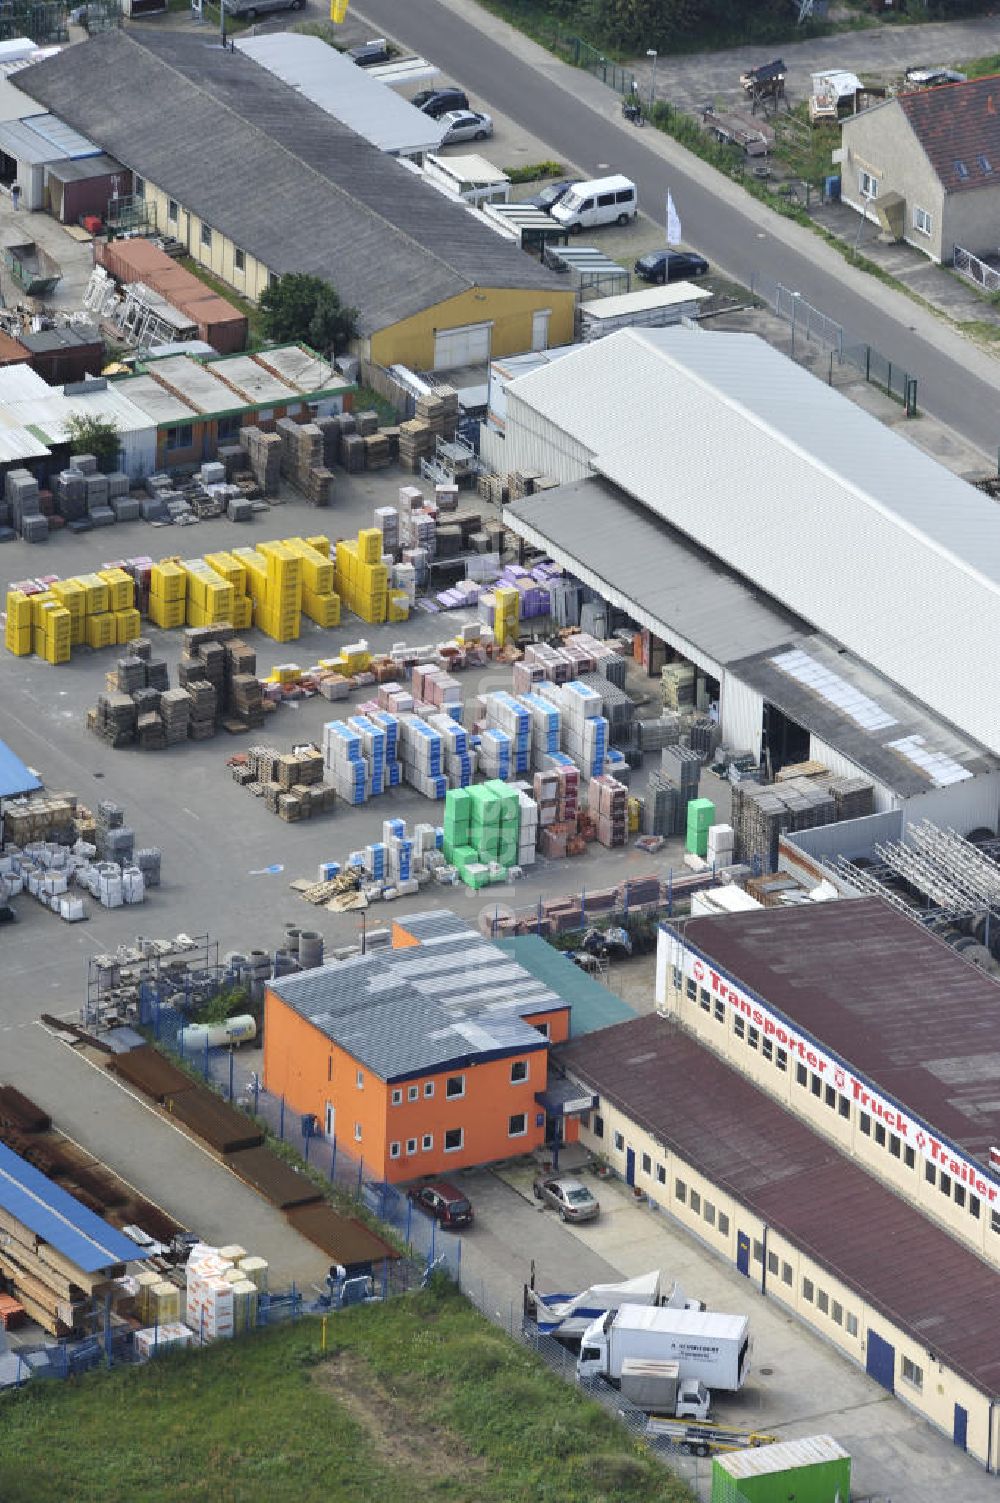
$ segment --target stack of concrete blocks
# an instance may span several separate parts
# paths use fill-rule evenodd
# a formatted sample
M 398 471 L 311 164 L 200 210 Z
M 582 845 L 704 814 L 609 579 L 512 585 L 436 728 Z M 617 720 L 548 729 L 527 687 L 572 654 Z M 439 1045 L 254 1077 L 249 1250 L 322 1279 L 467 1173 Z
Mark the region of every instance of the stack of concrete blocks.
M 87 513 L 92 525 L 96 527 L 111 525 L 116 521 L 115 514 L 109 504 L 109 490 L 107 477 L 96 471 L 96 465 L 94 471 L 84 474 L 84 485 Z
M 264 496 L 273 499 L 279 495 L 282 461 L 282 439 L 277 433 L 266 433 L 256 426 L 249 426 L 240 429 L 240 445 L 246 453 L 249 467 Z
M 324 781 L 333 784 L 339 796 L 350 805 L 362 805 L 369 796 L 369 775 L 360 734 L 341 721 L 330 721 L 323 728 Z
M 16 469 L 7 472 L 5 479 L 5 499 L 9 509 L 11 523 L 15 531 L 27 542 L 41 542 L 47 539 L 49 531 L 48 519 L 41 514 L 38 481 L 25 469 Z
M 408 603 L 411 607 L 415 605 L 417 596 L 417 570 L 413 562 L 393 563 L 391 570 L 391 585 L 394 590 L 400 590 L 404 592 Z
M 441 713 L 427 716 L 427 724 L 440 732 L 445 747 L 445 769 L 450 789 L 463 788 L 471 785 L 476 769 L 476 754 L 471 744 L 468 733 L 462 725 L 447 714 Z
M 485 728 L 481 734 L 479 754 L 480 770 L 487 778 L 507 781 L 514 773 L 512 740 L 509 733 L 501 727 L 495 725 Z
M 503 730 L 509 739 L 510 751 L 510 770 L 507 776 L 523 776 L 531 770 L 532 719 L 529 709 L 505 690 L 484 695 L 484 709 L 487 730 Z M 503 776 L 490 773 L 489 776 Z
M 607 773 L 591 779 L 589 790 L 589 811 L 597 826 L 597 838 L 600 844 L 609 848 L 624 846 L 628 840 L 628 788 Z
M 130 495 L 130 482 L 128 474 L 123 471 L 112 471 L 106 477 L 108 488 L 108 504 L 117 522 L 138 520 L 141 514 L 141 500 Z
M 377 699 L 378 707 L 398 716 L 414 712 L 414 696 L 400 684 L 396 682 L 387 682 L 379 685 Z
M 324 462 L 324 434 L 315 423 L 300 424 L 290 417 L 279 419 L 276 428 L 281 444 L 281 472 L 315 505 L 325 507 L 333 503 L 334 476 Z
M 445 670 L 433 664 L 416 664 L 411 671 L 411 683 L 415 706 L 418 711 L 428 708 L 432 711 L 441 711 L 458 721 L 462 720 L 464 707 L 462 697 L 463 690 L 459 681 Z
M 678 745 L 665 746 L 661 752 L 661 770 L 678 789 L 674 835 L 685 835 L 687 828 L 687 804 L 698 797 L 701 767 L 701 760 L 698 754 L 690 748 Z
M 733 827 L 725 822 L 709 826 L 707 839 L 706 860 L 714 869 L 733 865 L 735 840 Z
M 416 841 L 407 834 L 405 822 L 400 819 L 391 819 L 383 822 L 383 843 L 387 854 L 386 873 L 391 882 L 394 896 L 412 895 L 420 891 L 416 875 L 418 859 Z
M 86 516 L 86 494 L 83 474 L 72 465 L 56 475 L 53 484 L 53 491 L 55 510 L 68 523 L 79 521 Z
M 399 540 L 404 549 L 420 548 L 425 549 L 428 559 L 436 557 L 436 507 L 429 505 L 420 489 L 414 486 L 404 486 L 399 489 Z
M 445 744 L 441 733 L 416 714 L 405 714 L 400 717 L 400 743 L 404 781 L 428 798 L 437 800 L 444 799 L 449 788 L 445 765 Z
M 199 1244 L 190 1253 L 186 1267 L 186 1298 L 185 1321 L 201 1342 L 222 1338 L 231 1338 L 234 1333 L 234 1284 L 226 1276 L 235 1266 L 216 1249 Z
M 535 865 L 539 825 L 539 807 L 532 793 L 531 785 L 525 782 L 519 782 L 511 785 L 517 791 L 520 805 L 517 866 L 521 868 Z
M 97 854 L 101 861 L 114 862 L 118 865 L 131 864 L 134 853 L 135 838 L 134 829 L 125 825 L 125 810 L 111 801 L 100 801 L 96 811 L 96 840 Z
M 400 547 L 399 513 L 397 508 L 390 506 L 380 506 L 373 509 L 373 526 L 379 529 L 382 535 L 382 547 L 383 557 L 390 554 L 394 558 Z
M 562 709 L 539 694 L 527 693 L 521 696 L 521 701 L 529 713 L 531 724 L 531 740 L 530 763 L 532 771 L 547 766 L 546 757 L 562 749 Z
M 399 756 L 399 717 L 383 710 L 372 710 L 368 715 L 351 717 L 347 723 L 361 735 L 363 749 L 369 764 L 371 795 L 376 796 L 402 785 L 403 771 Z

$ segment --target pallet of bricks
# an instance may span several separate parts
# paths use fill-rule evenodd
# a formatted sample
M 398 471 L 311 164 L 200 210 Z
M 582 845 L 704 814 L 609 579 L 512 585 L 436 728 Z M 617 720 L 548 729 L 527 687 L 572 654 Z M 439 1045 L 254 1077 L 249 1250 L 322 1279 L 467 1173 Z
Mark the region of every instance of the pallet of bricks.
M 96 706 L 87 711 L 87 727 L 114 748 L 137 742 L 144 749 L 159 749 L 167 744 L 164 718 L 161 714 L 162 699 L 170 687 L 166 663 L 152 657 L 152 645 L 147 639 L 140 638 L 129 644 L 129 654 L 119 659 L 114 670 L 106 674 L 106 692 L 99 694 Z
M 765 873 L 773 872 L 777 867 L 778 843 L 781 835 L 862 816 L 874 811 L 874 788 L 862 778 L 836 778 L 824 770 L 822 774 L 810 776 L 793 776 L 766 786 L 744 779 L 733 786 L 731 822 L 734 830 L 734 852 L 736 861 L 749 863 L 758 858 Z
M 334 474 L 326 465 L 324 433 L 316 423 L 299 423 L 288 416 L 276 422 L 276 433 L 281 442 L 281 472 L 314 506 L 325 507 L 332 505 L 334 500 Z
M 291 753 L 282 753 L 268 746 L 256 746 L 229 760 L 234 780 L 254 796 L 262 798 L 267 808 L 285 822 L 294 822 L 333 811 L 336 795 L 335 787 L 324 782 L 324 755 L 318 747 L 311 744 L 295 747 Z
M 586 847 L 578 832 L 579 800 L 579 770 L 568 761 L 547 771 L 535 772 L 532 782 L 533 795 L 538 811 L 538 852 L 548 859 L 561 859 L 573 854 L 581 854 Z

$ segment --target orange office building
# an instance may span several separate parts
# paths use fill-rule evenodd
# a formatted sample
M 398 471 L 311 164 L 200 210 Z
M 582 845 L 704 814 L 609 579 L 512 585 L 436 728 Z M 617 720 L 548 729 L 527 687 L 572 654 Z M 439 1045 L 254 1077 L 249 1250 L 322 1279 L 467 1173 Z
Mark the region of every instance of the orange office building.
M 392 925 L 392 947 L 270 982 L 265 995 L 264 1084 L 297 1112 L 315 1114 L 320 1131 L 342 1143 L 373 1176 L 392 1183 L 449 1172 L 531 1152 L 545 1142 L 546 1112 L 540 1101 L 548 1082 L 548 1045 L 569 1038 L 570 1004 L 500 949 L 449 912 L 414 914 Z

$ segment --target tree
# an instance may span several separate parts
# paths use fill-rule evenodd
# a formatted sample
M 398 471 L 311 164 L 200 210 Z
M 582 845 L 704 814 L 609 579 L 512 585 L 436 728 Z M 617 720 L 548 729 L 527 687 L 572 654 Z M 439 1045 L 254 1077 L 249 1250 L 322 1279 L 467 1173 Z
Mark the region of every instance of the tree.
M 357 310 L 343 306 L 335 289 L 320 277 L 302 273 L 289 273 L 268 286 L 261 295 L 260 304 L 266 337 L 275 342 L 303 342 L 324 355 L 332 355 L 345 346 L 356 331 Z
M 117 464 L 121 445 L 118 425 L 114 419 L 80 413 L 70 414 L 66 424 L 70 442 L 71 454 L 92 454 L 97 458 L 99 470 L 109 471 Z

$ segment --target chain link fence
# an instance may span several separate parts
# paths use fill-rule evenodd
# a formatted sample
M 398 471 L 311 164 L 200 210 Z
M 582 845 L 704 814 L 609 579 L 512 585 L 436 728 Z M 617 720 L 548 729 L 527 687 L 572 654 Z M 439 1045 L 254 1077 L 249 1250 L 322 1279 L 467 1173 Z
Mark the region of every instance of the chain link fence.
M 482 1280 L 460 1268 L 457 1283 L 462 1293 L 489 1321 L 526 1346 L 557 1376 L 597 1402 L 623 1424 L 633 1437 L 688 1482 L 695 1491 L 705 1493 L 711 1477 L 711 1462 L 688 1453 L 683 1446 L 668 1439 L 648 1434 L 648 1414 L 602 1380 L 590 1378 L 578 1379 L 576 1372 L 576 1355 L 556 1338 L 540 1332 L 534 1322 L 525 1318 L 522 1302 L 500 1295 Z
M 838 322 L 804 299 L 799 294 L 763 274 L 755 273 L 751 280 L 751 293 L 771 308 L 791 329 L 793 359 L 797 337 L 806 344 L 818 344 L 829 351 L 838 364 L 851 367 L 869 383 L 884 391 L 903 406 L 908 417 L 917 415 L 917 380 L 900 364 L 891 360 L 869 343 L 854 338 Z

